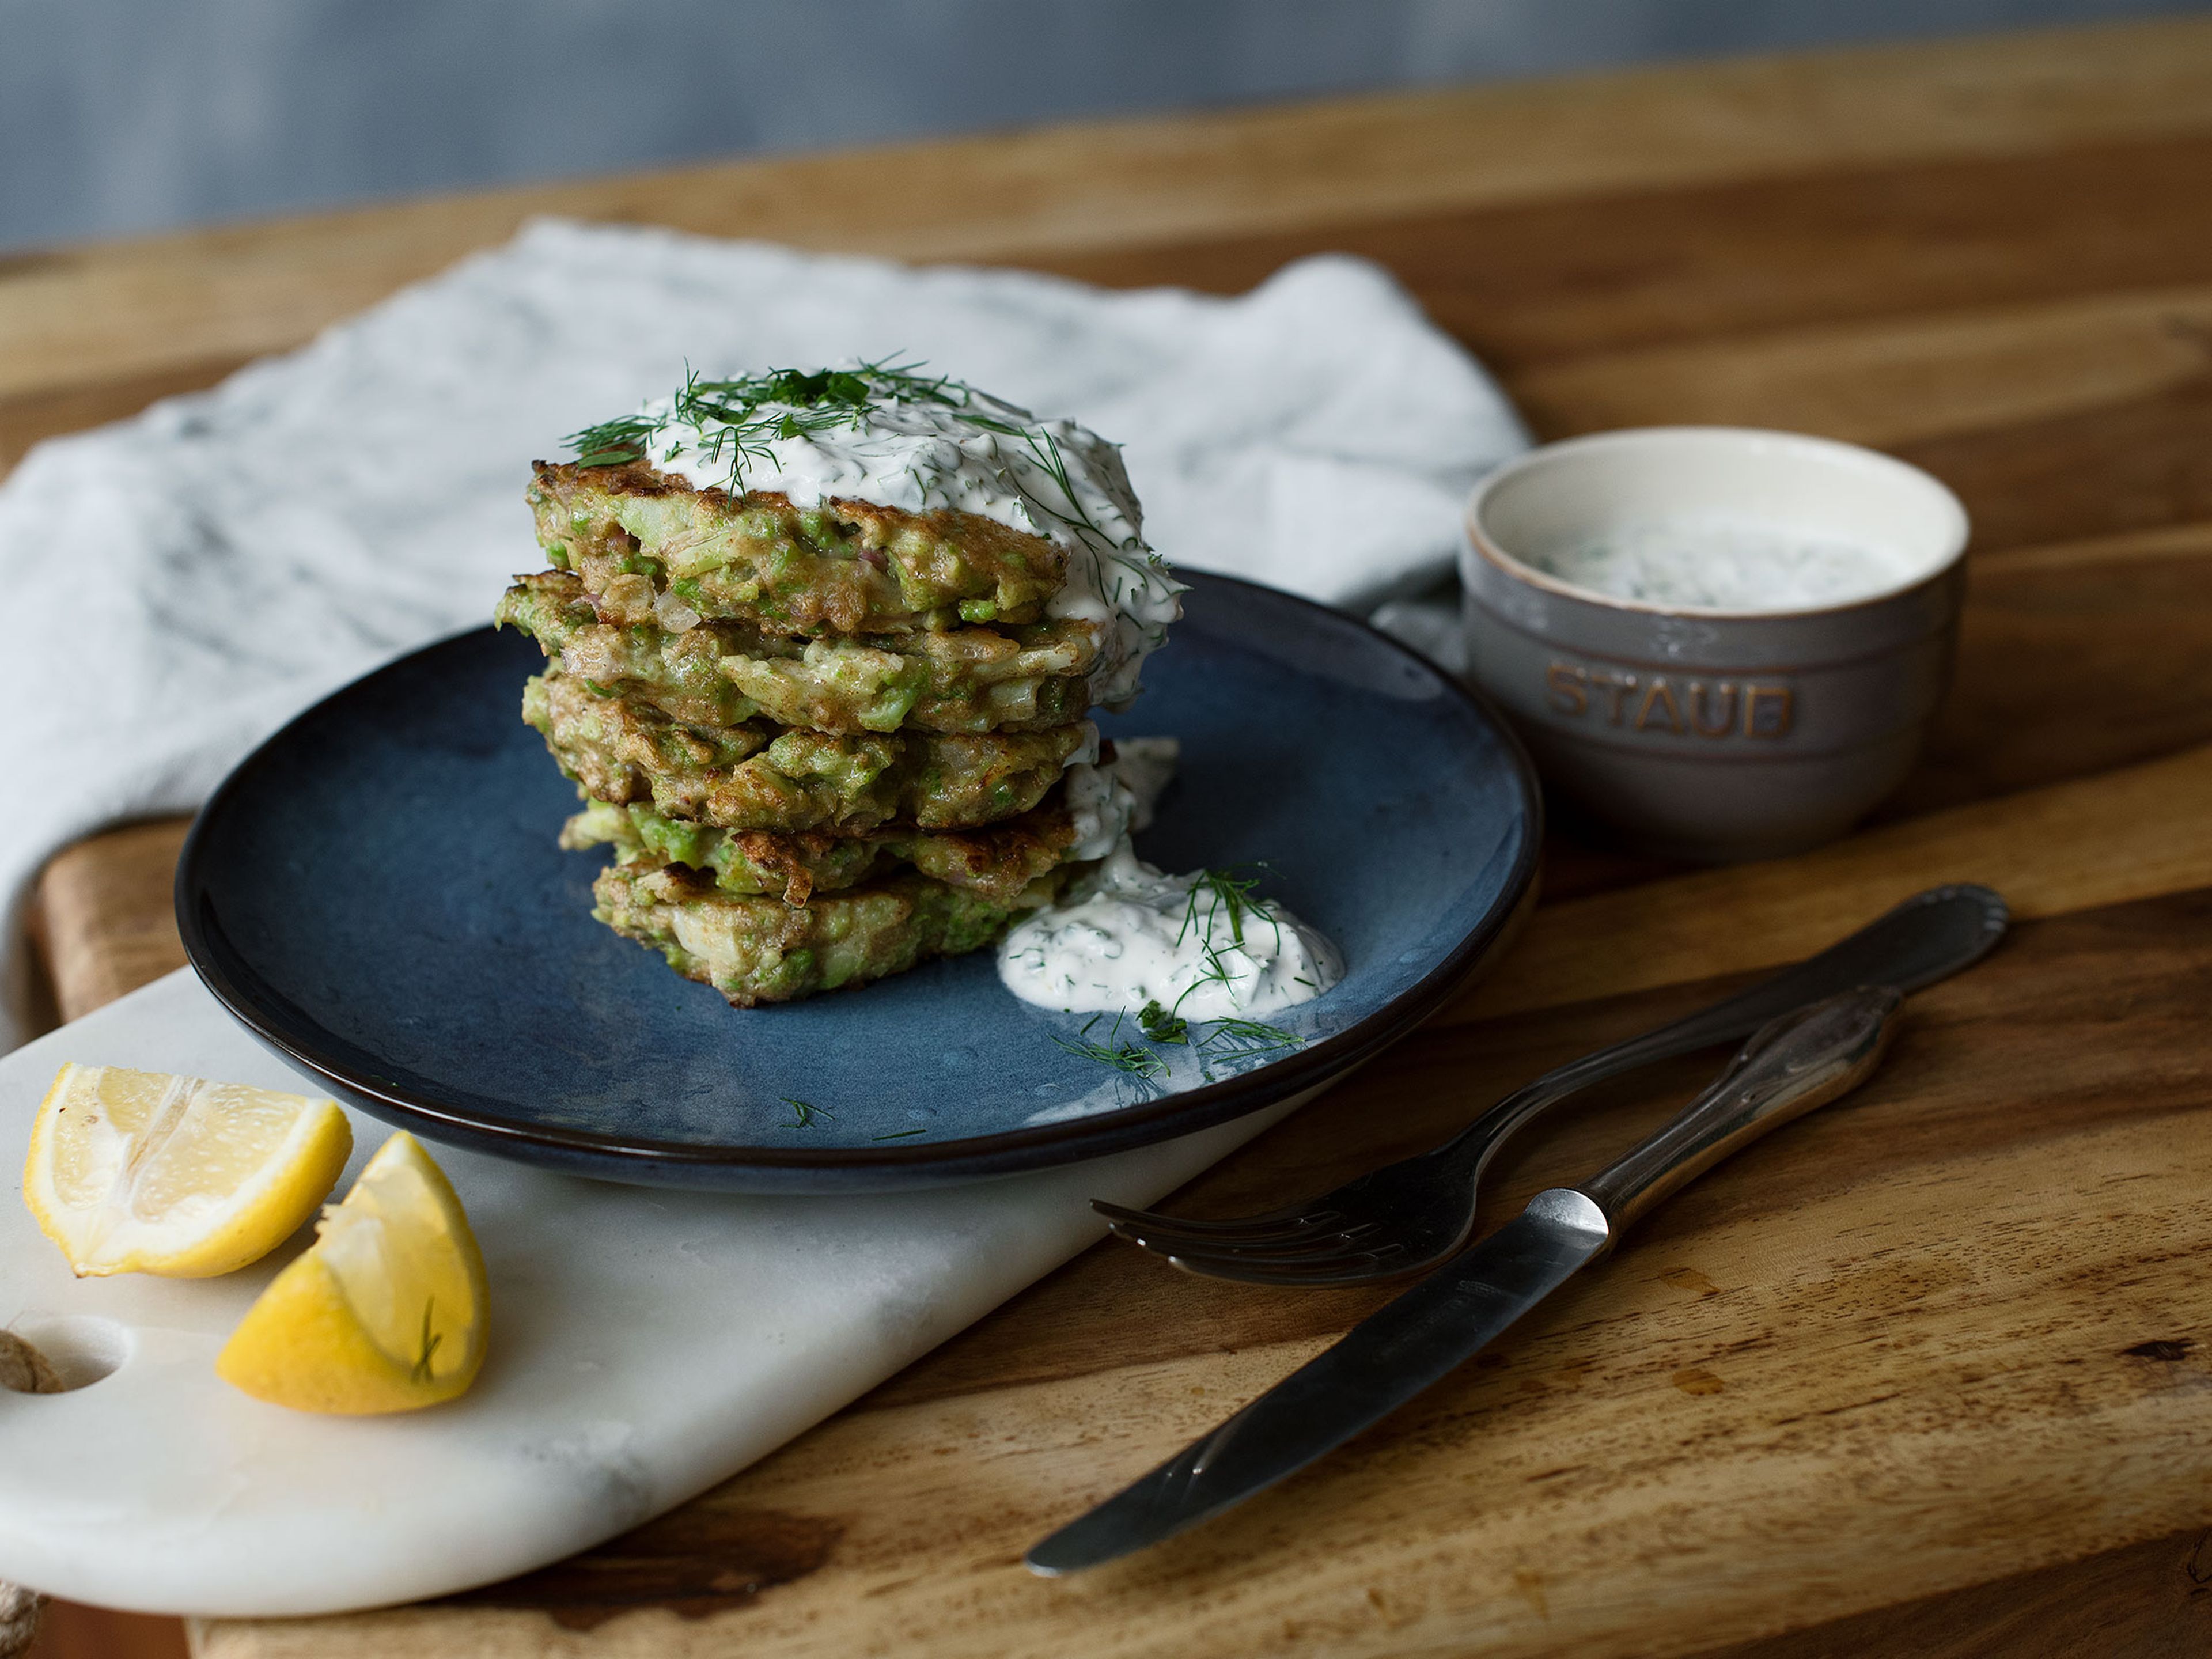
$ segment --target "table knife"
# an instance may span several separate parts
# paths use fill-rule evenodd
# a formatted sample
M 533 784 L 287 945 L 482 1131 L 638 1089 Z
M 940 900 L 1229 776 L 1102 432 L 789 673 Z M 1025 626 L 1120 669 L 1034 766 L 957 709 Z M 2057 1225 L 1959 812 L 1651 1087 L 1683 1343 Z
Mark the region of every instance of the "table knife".
M 1032 1547 L 1024 1564 L 1050 1577 L 1094 1566 L 1157 1543 L 1220 1513 L 1334 1450 L 1449 1374 L 1615 1246 L 1633 1222 L 1697 1176 L 1762 1134 L 1850 1091 L 1873 1071 L 1887 1046 L 1902 993 L 1879 986 L 1836 995 L 1774 1019 L 1753 1035 L 1717 1080 L 1661 1130 L 1584 1183 L 1538 1193 L 1519 1217 L 1364 1322 L 1285 1380 L 1118 1494 Z

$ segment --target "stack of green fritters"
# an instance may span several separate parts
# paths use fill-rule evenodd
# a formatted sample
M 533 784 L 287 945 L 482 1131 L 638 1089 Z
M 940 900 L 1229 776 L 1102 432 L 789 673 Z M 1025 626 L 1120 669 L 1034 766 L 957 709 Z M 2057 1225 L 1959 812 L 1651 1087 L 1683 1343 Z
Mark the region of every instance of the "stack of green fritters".
M 1047 614 L 1066 577 L 1067 550 L 1050 538 L 947 507 L 924 513 L 841 497 L 801 509 L 783 492 L 699 487 L 624 453 L 537 466 L 529 499 L 551 568 L 517 579 L 495 615 L 535 636 L 549 663 L 526 686 L 523 708 L 586 803 L 562 832 L 566 848 L 611 847 L 616 860 L 595 881 L 596 917 L 743 1006 L 861 983 L 991 942 L 1016 913 L 1052 902 L 1093 822 L 1069 805 L 1071 769 L 1096 759 L 1089 684 L 1112 623 Z

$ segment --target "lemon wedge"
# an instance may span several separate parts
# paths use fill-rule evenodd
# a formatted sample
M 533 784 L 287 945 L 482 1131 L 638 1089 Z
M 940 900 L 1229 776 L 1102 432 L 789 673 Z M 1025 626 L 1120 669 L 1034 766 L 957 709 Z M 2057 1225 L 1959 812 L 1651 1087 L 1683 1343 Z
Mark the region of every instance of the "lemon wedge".
M 25 1200 L 41 1229 L 62 1248 L 79 1277 L 135 1272 L 190 1278 L 228 1273 L 261 1257 L 295 1231 L 331 1189 L 351 1152 L 347 1119 L 334 1102 L 193 1078 L 71 1063 L 61 1067 L 34 1120 L 24 1179 Z
M 283 1269 L 248 1311 L 216 1360 L 217 1375 L 256 1398 L 300 1410 L 357 1415 L 410 1410 L 451 1400 L 468 1389 L 483 1362 L 488 1286 L 483 1258 L 459 1199 L 442 1172 L 412 1136 L 401 1131 L 378 1150 L 342 1203 L 325 1209 L 314 1245 Z

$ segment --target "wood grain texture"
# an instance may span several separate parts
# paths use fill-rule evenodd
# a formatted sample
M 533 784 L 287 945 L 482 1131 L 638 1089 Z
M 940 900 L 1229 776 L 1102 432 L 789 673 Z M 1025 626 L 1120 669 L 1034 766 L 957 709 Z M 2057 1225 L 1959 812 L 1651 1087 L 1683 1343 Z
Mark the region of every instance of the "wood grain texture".
M 2137 1659 L 2197 1659 L 2212 1649 L 2212 1530 L 2194 1528 L 2037 1573 L 2023 1574 L 1840 1620 L 1818 1629 L 1759 1640 L 1710 1655 L 1708 1659 L 1866 1659 L 1867 1656 L 1911 1656 L 1912 1659 L 1983 1659 L 1997 1651 L 2019 1659 L 2081 1659 L 2081 1656 L 2123 1655 Z
M 1520 379 L 1532 419 L 1561 433 L 1679 420 L 1694 423 L 1735 420 L 1808 431 L 1893 449 L 2007 425 L 2040 425 L 2086 410 L 2187 394 L 2212 370 L 2212 286 L 2127 292 L 1794 330 L 1781 337 L 1737 337 L 1575 358 L 1532 369 Z
M 1927 162 L 2143 141 L 2212 130 L 2212 21 L 2179 19 L 2144 24 L 1612 74 L 1557 82 L 1357 99 L 1213 116 L 1109 124 L 535 187 L 19 257 L 0 264 L 0 398 L 120 382 L 281 349 L 544 212 L 647 222 L 918 258 L 1023 259 L 1336 222 L 1358 223 L 1419 213 L 1796 175 L 1838 167 Z
M 184 964 L 185 958 L 170 899 L 173 870 L 190 820 L 167 819 L 114 830 L 65 849 L 48 863 L 37 890 L 41 941 L 62 1018 L 72 1020 Z
M 203 1650 L 218 1659 L 337 1659 L 420 1647 L 488 1655 L 1030 1655 L 1082 1632 L 1085 1653 L 1681 1655 L 2159 1539 L 2212 1518 L 2201 1468 L 2212 1447 L 2212 1332 L 2197 1260 L 2212 1243 L 2212 1141 L 2200 1128 L 2212 1097 L 2197 993 L 2212 970 L 2212 896 L 2199 893 L 2029 924 L 1983 969 L 1923 995 L 1887 1067 L 1853 1103 L 1766 1141 L 1675 1200 L 1597 1279 L 1348 1450 L 1172 1547 L 1063 1583 L 1039 1583 L 1018 1566 L 1019 1549 L 1298 1364 L 1380 1292 L 1237 1297 L 1241 1320 L 1227 1329 L 1176 1289 L 1157 1319 L 1117 1321 L 1110 1355 L 1000 1369 L 993 1385 L 927 1395 L 884 1390 L 635 1540 L 619 1540 L 527 1589 L 528 1607 L 451 1606 L 337 1620 L 212 1627 Z M 1352 1152 L 1440 1047 L 1477 1091 L 1508 1079 L 1478 1027 L 1418 1037 L 1285 1127 Z M 1497 1171 L 1497 1218 L 1540 1186 L 1589 1171 L 1680 1096 L 1621 1098 L 1521 1149 Z M 1563 1009 L 1544 1035 L 1556 1042 L 1589 1026 Z M 1169 1271 L 1122 1253 L 1119 1270 L 1173 1283 Z M 1608 1011 L 1640 1024 L 1659 1004 Z
M 760 1467 L 622 1540 L 453 1603 L 344 1620 L 202 1626 L 198 1650 L 226 1659 L 368 1656 L 1284 1653 L 1649 1655 L 1731 1649 L 1727 1659 L 2203 1653 L 2212 1581 L 2202 1532 L 2212 1317 L 2189 1255 L 2208 1243 L 2204 995 L 2212 967 L 2212 20 L 2182 21 L 988 137 L 510 191 L 0 261 L 0 468 L 30 442 L 216 379 L 549 210 L 920 258 L 1018 262 L 1101 282 L 1242 289 L 1299 254 L 1340 247 L 1378 258 L 1494 368 L 1545 435 L 1646 419 L 1784 424 L 1873 442 L 1931 467 L 1968 501 L 1977 535 L 1957 685 L 1922 765 L 1867 832 L 1805 860 L 1689 875 L 1555 838 L 1548 902 L 1491 984 L 1178 1198 L 1195 1212 L 1236 1213 L 1429 1144 L 1528 1075 L 1686 1009 L 1937 878 L 1993 879 L 2030 921 L 1989 965 L 1921 999 L 1894 1061 L 1857 1104 L 1802 1124 L 1694 1189 L 1580 1297 L 1334 1462 L 1176 1550 L 1062 1586 L 1033 1583 L 1012 1564 L 1019 1547 L 1316 1350 L 1388 1291 L 1272 1297 L 1173 1275 L 1127 1251 L 1092 1250 Z M 166 889 L 179 825 L 98 837 L 55 860 L 42 897 L 63 1003 L 74 1013 L 173 962 Z M 1704 1060 L 1659 1069 L 1500 1163 L 1491 1217 L 1544 1183 L 1585 1173 L 1697 1085 Z
M 180 1621 L 90 1607 L 67 1602 L 49 1602 L 39 1633 L 24 1659 L 188 1659 L 188 1638 Z
M 2212 254 L 2198 226 L 2172 209 L 2199 191 L 2212 156 L 2212 130 L 2077 148 L 1867 163 L 1840 153 L 1779 178 L 1725 176 L 1656 188 L 1643 184 L 1534 201 L 1478 201 L 1375 220 L 1342 216 L 1249 234 L 1227 223 L 1180 244 L 1034 255 L 1029 262 L 1111 287 L 1142 284 L 1170 263 L 1183 283 L 1220 294 L 1243 292 L 1292 258 L 1329 247 L 1382 262 L 1421 294 L 1431 316 L 1510 376 L 1549 363 L 1718 339 L 1766 339 L 1814 328 L 2196 286 L 2212 280 Z
M 1543 908 L 1507 965 L 1437 1017 L 1440 1021 L 1487 1018 L 1599 994 L 1669 984 L 1800 958 L 1912 892 L 1942 882 L 1979 881 L 2002 890 L 2018 917 L 2039 917 L 2212 884 L 2212 746 L 2100 775 L 1873 830 L 1796 859 L 1716 871 L 1623 889 Z
M 2212 523 L 2193 523 L 2084 541 L 1979 555 L 1971 562 L 1954 684 L 1917 769 L 1875 817 L 1887 821 L 2148 760 L 2212 740 Z

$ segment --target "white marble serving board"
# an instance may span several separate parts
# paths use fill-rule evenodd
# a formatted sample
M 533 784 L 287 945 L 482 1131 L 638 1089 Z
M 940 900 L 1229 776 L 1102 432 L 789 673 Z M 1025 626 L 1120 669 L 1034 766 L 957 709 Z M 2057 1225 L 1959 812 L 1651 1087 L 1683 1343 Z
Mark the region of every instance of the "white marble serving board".
M 214 1356 L 253 1297 L 307 1240 L 304 1232 L 263 1263 L 218 1279 L 179 1280 L 136 1275 L 77 1281 L 16 1196 L 0 1196 L 0 1321 L 55 1355 L 68 1377 L 120 1360 L 100 1381 L 60 1395 L 0 1395 L 0 1577 L 90 1604 L 161 1613 L 240 1616 L 317 1613 L 417 1599 L 502 1578 L 550 1562 L 641 1522 L 743 1468 L 865 1391 L 1100 1237 L 1090 1198 L 1150 1204 L 1311 1096 L 1210 1131 L 1083 1164 L 967 1186 L 866 1197 L 750 1197 L 607 1185 L 434 1146 L 468 1208 L 489 1264 L 492 1315 L 489 1360 L 469 1396 L 424 1413 L 361 1419 L 301 1414 L 247 1399 L 215 1376 Z M 325 1092 L 258 1046 L 184 969 L 0 1060 L 0 1164 L 25 1148 L 37 1103 L 63 1060 L 119 1065 Z M 340 1191 L 390 1129 L 356 1114 L 355 1155 Z

